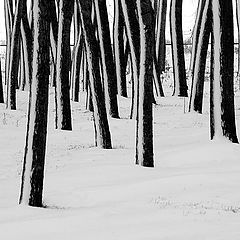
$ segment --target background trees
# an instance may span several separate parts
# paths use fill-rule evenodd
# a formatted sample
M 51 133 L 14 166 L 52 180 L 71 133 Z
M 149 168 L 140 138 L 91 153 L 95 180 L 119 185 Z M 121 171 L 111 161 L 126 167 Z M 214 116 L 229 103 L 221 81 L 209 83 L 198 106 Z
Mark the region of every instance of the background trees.
M 32 205 L 42 205 L 41 198 L 46 142 L 48 87 L 53 87 L 55 94 L 56 128 L 63 130 L 72 130 L 72 122 L 70 93 L 72 93 L 72 100 L 79 103 L 81 94 L 86 98 L 86 108 L 92 112 L 96 146 L 107 149 L 112 148 L 112 135 L 109 122 L 113 118 L 121 118 L 121 113 L 117 96 L 131 97 L 130 118 L 136 121 L 136 163 L 148 167 L 154 167 L 153 152 L 153 102 L 159 103 L 164 95 L 162 83 L 165 67 L 165 55 L 166 51 L 165 36 L 167 12 L 167 0 L 114 0 L 114 23 L 111 29 L 106 0 L 93 1 L 89 0 L 32 1 L 33 6 L 27 5 L 31 1 L 24 0 L 13 1 L 5 0 L 5 15 L 7 31 L 6 81 L 7 87 L 7 108 L 16 110 L 16 88 L 20 85 L 22 90 L 30 90 L 27 136 L 24 160 L 21 202 L 23 198 Z M 192 58 L 190 68 L 192 75 L 189 110 L 202 113 L 203 94 L 208 46 L 210 37 L 212 42 L 210 108 L 210 124 L 211 138 L 224 137 L 236 143 L 237 139 L 235 121 L 233 80 L 233 11 L 231 1 L 226 4 L 222 1 L 202 0 L 199 3 L 193 37 Z M 171 0 L 169 13 L 172 50 L 174 87 L 173 95 L 179 97 L 188 97 L 188 90 L 182 28 L 182 1 Z M 30 200 L 29 189 L 36 189 L 37 199 Z M 71 48 L 71 36 L 74 40 L 74 48 Z M 49 72 L 50 66 L 52 70 L 51 76 Z M 213 9 L 219 9 L 216 14 Z M 228 9 L 226 15 L 223 9 Z M 127 77 L 126 71 L 131 72 Z M 25 183 L 27 187 L 25 192 Z

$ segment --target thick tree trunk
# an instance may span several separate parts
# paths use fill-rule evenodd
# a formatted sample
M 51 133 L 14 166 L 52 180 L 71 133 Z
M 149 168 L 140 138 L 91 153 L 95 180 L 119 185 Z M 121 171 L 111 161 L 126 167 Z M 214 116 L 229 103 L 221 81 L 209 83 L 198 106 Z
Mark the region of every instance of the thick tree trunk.
M 94 2 L 97 25 L 98 35 L 100 46 L 100 52 L 102 67 L 102 73 L 104 84 L 106 106 L 110 116 L 114 118 L 119 118 L 118 108 L 117 95 L 117 81 L 115 63 L 113 57 L 113 53 L 111 43 L 110 33 L 106 0 L 95 0 Z
M 59 25 L 58 33 L 57 54 L 57 73 L 56 88 L 55 86 L 56 92 L 56 128 L 63 130 L 72 130 L 71 108 L 70 103 L 70 73 L 71 61 L 70 38 L 70 31 L 72 18 L 73 14 L 74 0 L 60 0 Z
M 137 7 L 139 19 L 140 27 L 140 45 L 141 49 L 140 62 L 139 90 L 139 97 L 138 114 L 137 125 L 136 148 L 136 163 L 146 167 L 154 167 L 153 154 L 153 131 L 152 100 L 153 82 L 152 84 L 153 74 L 153 68 L 154 40 L 154 18 L 153 11 L 150 0 L 137 0 Z
M 34 31 L 33 64 L 33 76 L 30 88 L 30 96 L 28 114 L 28 120 L 26 141 L 24 157 L 22 177 L 20 197 L 19 203 L 37 207 L 41 207 L 43 205 L 42 200 L 43 184 L 44 176 L 45 154 L 46 149 L 47 127 L 48 105 L 49 68 L 49 49 L 50 41 L 49 39 L 50 31 L 48 11 L 49 4 L 48 0 L 34 0 Z
M 213 0 L 212 3 L 213 25 L 213 32 L 212 36 L 213 46 L 212 51 L 213 51 L 211 83 L 210 108 L 210 117 L 211 139 L 226 138 L 235 143 L 239 142 L 238 141 L 236 133 L 234 101 L 233 76 L 234 70 L 234 43 L 233 20 L 233 16 L 232 1 L 218 0 Z
M 173 95 L 175 96 L 186 97 L 188 96 L 187 89 L 186 76 L 185 63 L 184 50 L 183 43 L 182 22 L 182 0 L 171 0 L 170 13 L 170 30 L 171 34 L 172 50 L 173 67 L 174 77 L 174 90 Z
M 89 72 L 90 88 L 92 93 L 92 97 L 94 113 L 94 120 L 96 128 L 96 132 L 95 137 L 97 146 L 104 148 L 112 148 L 111 139 L 105 103 L 103 95 L 99 65 L 99 58 L 97 53 L 99 48 L 98 43 L 95 36 L 95 33 L 91 18 L 91 0 L 80 0 L 79 2 L 81 19 L 83 32 L 85 40 L 85 44 L 87 56 L 88 66 Z
M 121 0 L 115 0 L 114 3 L 114 15 L 113 34 L 113 38 L 114 52 L 116 68 L 117 83 L 118 89 L 118 93 L 120 96 L 127 97 L 126 75 L 126 68 L 124 64 L 125 60 L 124 47 L 124 21 L 122 9 L 121 4 Z
M 208 5 L 212 2 L 209 0 L 204 0 L 199 8 L 201 8 L 201 14 L 198 15 L 199 19 L 196 19 L 195 27 L 200 29 L 194 29 L 198 33 L 194 39 L 194 43 L 193 45 L 197 47 L 192 54 L 192 60 L 194 64 L 192 68 L 193 72 L 192 77 L 192 82 L 190 100 L 189 107 L 189 111 L 195 111 L 202 114 L 203 97 L 204 85 L 205 75 L 205 71 L 207 56 L 208 47 L 211 30 L 212 24 L 211 7 Z

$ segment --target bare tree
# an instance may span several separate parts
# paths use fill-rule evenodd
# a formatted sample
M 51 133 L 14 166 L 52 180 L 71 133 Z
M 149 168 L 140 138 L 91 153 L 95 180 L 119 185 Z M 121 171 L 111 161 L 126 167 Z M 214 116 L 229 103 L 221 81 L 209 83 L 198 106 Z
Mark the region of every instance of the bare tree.
M 170 11 L 170 30 L 171 34 L 172 52 L 173 65 L 174 79 L 174 91 L 173 95 L 177 96 L 186 97 L 188 96 L 187 89 L 186 76 L 185 63 L 184 50 L 183 43 L 182 22 L 182 0 L 171 0 Z
M 153 154 L 153 130 L 152 107 L 152 91 L 153 85 L 152 81 L 153 77 L 153 68 L 154 40 L 154 13 L 151 4 L 151 0 L 137 0 L 137 9 L 139 18 L 140 34 L 140 45 L 141 49 L 140 60 L 139 92 L 138 116 L 137 121 L 136 149 L 136 163 L 146 167 L 154 167 Z
M 237 144 L 238 141 L 236 133 L 234 101 L 233 76 L 234 68 L 234 43 L 233 20 L 233 14 L 232 1 L 218 0 L 213 0 L 212 3 L 213 25 L 212 44 L 212 59 L 210 99 L 210 117 L 211 139 L 221 138 L 224 137 Z
M 22 176 L 21 189 L 19 203 L 39 207 L 43 206 L 42 198 L 44 174 L 45 156 L 46 147 L 47 129 L 48 103 L 49 75 L 49 64 L 50 28 L 48 11 L 49 11 L 49 0 L 34 0 L 34 11 L 33 15 L 34 23 L 33 22 L 34 30 L 33 64 L 33 75 L 32 82 L 30 86 L 30 93 L 28 115 L 28 120 L 26 140 Z
M 56 85 L 55 90 L 56 88 L 56 94 L 55 98 L 56 102 L 56 128 L 63 130 L 72 130 L 71 108 L 70 103 L 70 78 L 71 58 L 70 39 L 70 35 L 71 25 L 74 7 L 74 0 L 60 0 L 59 11 L 59 24 L 58 31 L 57 54 L 57 70 Z
M 99 46 L 95 34 L 95 30 L 91 18 L 92 3 L 91 0 L 79 0 L 80 13 L 82 26 L 85 42 L 89 74 L 90 88 L 92 95 L 93 107 L 93 111 L 95 131 L 95 141 L 97 146 L 104 148 L 112 148 L 110 131 L 107 116 L 106 108 L 103 94 L 99 64 L 99 59 L 98 52 Z

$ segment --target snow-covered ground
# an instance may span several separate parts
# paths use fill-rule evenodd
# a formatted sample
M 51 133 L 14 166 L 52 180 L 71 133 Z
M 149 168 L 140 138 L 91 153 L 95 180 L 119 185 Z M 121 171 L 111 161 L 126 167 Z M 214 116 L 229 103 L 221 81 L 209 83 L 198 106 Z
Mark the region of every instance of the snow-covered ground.
M 151 169 L 139 167 L 134 164 L 134 145 L 135 125 L 134 121 L 128 119 L 130 99 L 119 98 L 121 115 L 121 120 L 110 119 L 110 124 L 114 149 L 110 150 L 104 150 L 94 147 L 93 130 L 93 123 L 90 115 L 84 108 L 83 95 L 80 103 L 73 103 L 73 132 L 67 132 L 54 130 L 54 112 L 53 95 L 51 91 L 49 118 L 49 124 L 44 191 L 44 201 L 46 208 L 39 209 L 22 206 L 17 206 L 25 138 L 26 112 L 28 93 L 18 92 L 18 111 L 7 111 L 2 103 L 0 109 L 0 240 L 7 240 L 44 240 L 69 240 L 73 239 L 96 240 L 182 240 L 235 240 L 240 239 L 240 145 L 224 142 L 209 142 L 209 104 L 207 92 L 205 96 L 204 114 L 200 115 L 184 113 L 184 98 L 169 97 L 157 99 L 158 105 L 154 107 L 154 134 L 155 168 Z M 240 94 L 236 95 L 236 110 L 238 126 L 238 131 L 240 126 Z M 185 109 L 187 109 L 187 99 L 185 99 Z

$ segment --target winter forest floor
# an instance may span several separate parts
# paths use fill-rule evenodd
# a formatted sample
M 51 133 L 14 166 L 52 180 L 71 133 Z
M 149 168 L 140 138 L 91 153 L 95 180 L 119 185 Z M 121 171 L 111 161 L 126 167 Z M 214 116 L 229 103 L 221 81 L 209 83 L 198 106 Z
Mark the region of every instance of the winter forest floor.
M 224 142 L 209 142 L 209 95 L 205 93 L 205 102 L 203 115 L 184 113 L 184 103 L 183 98 L 166 97 L 157 99 L 158 105 L 154 106 L 154 144 L 155 168 L 151 169 L 139 167 L 134 164 L 135 122 L 128 119 L 130 99 L 119 98 L 121 120 L 111 119 L 110 124 L 114 149 L 110 150 L 104 150 L 94 147 L 93 126 L 90 113 L 85 110 L 83 96 L 80 103 L 72 103 L 73 113 L 73 132 L 67 132 L 54 130 L 54 95 L 51 91 L 49 114 L 49 121 L 44 196 L 45 208 L 40 209 L 17 205 L 25 139 L 26 115 L 28 93 L 18 92 L 18 110 L 14 112 L 5 109 L 5 104 L 0 106 L 0 240 L 14 239 L 23 240 L 70 240 L 74 239 L 95 240 L 193 240 L 233 240 L 240 239 L 240 230 L 239 226 L 240 212 L 240 145 Z M 236 93 L 236 106 L 235 104 L 238 132 L 240 138 L 240 93 Z M 187 110 L 187 99 L 185 99 L 185 107 Z

